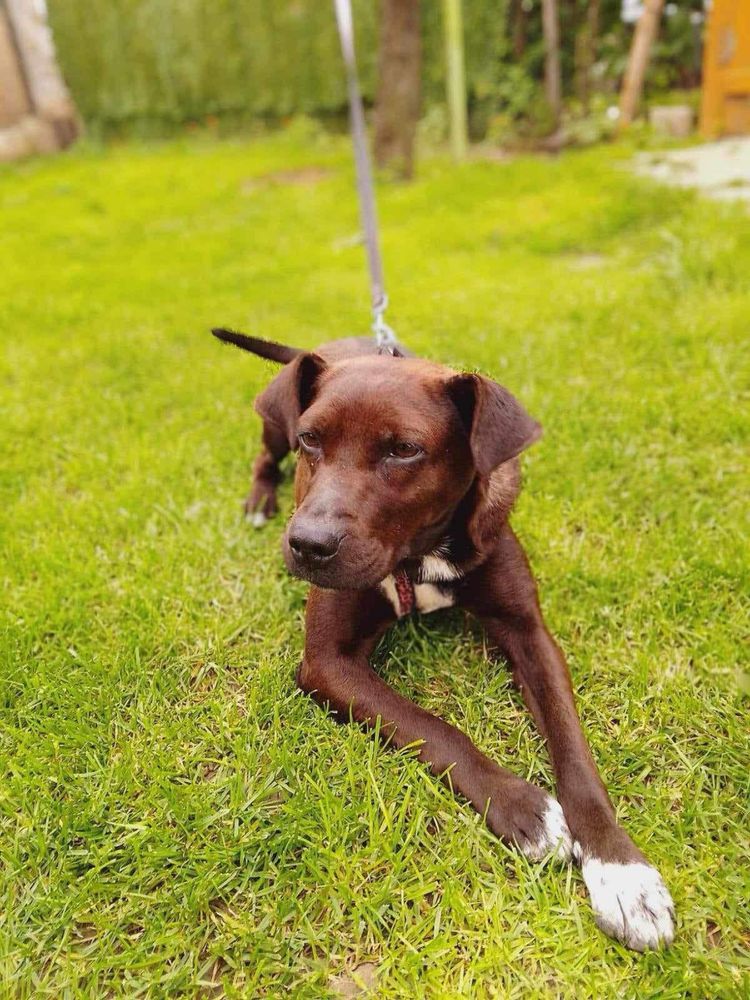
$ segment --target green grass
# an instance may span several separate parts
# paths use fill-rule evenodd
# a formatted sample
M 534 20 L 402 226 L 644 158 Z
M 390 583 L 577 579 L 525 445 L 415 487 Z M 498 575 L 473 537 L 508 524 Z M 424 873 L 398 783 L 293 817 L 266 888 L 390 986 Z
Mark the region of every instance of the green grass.
M 473 814 L 408 755 L 383 750 L 368 733 L 336 725 L 294 689 L 293 674 L 300 656 L 305 586 L 287 577 L 278 551 L 283 518 L 256 533 L 239 518 L 260 428 L 250 404 L 273 368 L 216 343 L 206 331 L 219 322 L 303 346 L 364 329 L 368 303 L 348 143 L 296 132 L 254 142 L 86 150 L 0 172 L 0 314 L 3 326 L 0 515 L 3 548 L 0 737 L 0 987 L 8 997 L 325 996 L 363 962 L 375 963 L 382 997 L 741 997 L 750 989 L 747 663 L 747 440 L 750 217 L 631 177 L 615 149 L 505 163 L 424 161 L 418 182 L 379 190 L 393 323 L 410 347 L 455 366 L 478 367 L 507 384 L 545 425 L 546 435 L 525 459 L 526 488 L 514 520 L 540 581 L 545 612 L 568 656 L 586 730 L 623 822 L 669 883 L 680 919 L 676 942 L 668 953 L 635 956 L 596 931 L 578 871 L 530 864 L 501 847 Z M 389 637 L 381 668 L 397 688 L 461 726 L 495 759 L 548 786 L 549 759 L 503 667 L 487 664 L 479 635 L 456 614 L 406 624 Z

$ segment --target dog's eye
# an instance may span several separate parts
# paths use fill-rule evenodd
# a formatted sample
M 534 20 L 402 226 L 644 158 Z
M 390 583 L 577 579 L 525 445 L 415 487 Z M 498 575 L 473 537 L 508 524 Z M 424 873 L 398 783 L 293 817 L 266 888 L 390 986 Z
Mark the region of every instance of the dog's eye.
M 299 443 L 303 450 L 309 453 L 318 451 L 320 448 L 320 441 L 317 435 L 312 432 L 301 432 L 298 436 Z
M 418 445 L 408 442 L 394 442 L 389 447 L 389 457 L 404 461 L 416 458 L 423 454 L 423 450 Z

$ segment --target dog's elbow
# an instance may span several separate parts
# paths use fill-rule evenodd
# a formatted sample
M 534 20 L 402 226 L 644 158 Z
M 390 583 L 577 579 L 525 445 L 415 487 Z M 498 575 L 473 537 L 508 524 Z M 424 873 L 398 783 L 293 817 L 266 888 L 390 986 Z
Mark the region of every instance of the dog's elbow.
M 311 683 L 311 672 L 308 664 L 304 658 L 298 665 L 295 676 L 295 682 L 297 687 L 305 694 L 310 694 L 314 689 Z
M 322 664 L 306 655 L 300 663 L 297 669 L 295 678 L 297 687 L 306 694 L 312 696 L 317 700 L 326 700 L 330 693 L 331 686 L 329 677 L 330 671 Z

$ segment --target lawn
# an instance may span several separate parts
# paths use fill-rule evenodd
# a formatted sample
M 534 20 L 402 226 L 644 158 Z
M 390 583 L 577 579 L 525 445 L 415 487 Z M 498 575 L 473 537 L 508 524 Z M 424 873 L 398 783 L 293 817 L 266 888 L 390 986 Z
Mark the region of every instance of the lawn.
M 395 754 L 355 727 L 339 727 L 295 689 L 306 587 L 285 574 L 279 548 L 283 517 L 256 532 L 240 516 L 260 429 L 251 401 L 273 372 L 272 365 L 217 344 L 207 331 L 219 323 L 302 346 L 365 329 L 368 299 L 348 143 L 299 125 L 278 136 L 217 144 L 198 137 L 164 146 L 93 148 L 0 171 L 0 313 L 3 325 L 0 517 L 3 547 L 0 742 L 0 978 L 7 997 L 329 996 L 375 980 L 381 997 L 721 998 L 748 996 L 750 969 L 747 645 L 747 439 L 750 216 L 631 176 L 618 148 L 507 162 L 424 160 L 412 185 L 380 185 L 380 210 L 394 325 L 408 346 L 456 367 L 481 370 L 508 385 L 545 426 L 545 437 L 524 458 L 526 485 L 514 522 L 536 570 L 548 619 L 568 657 L 586 731 L 623 822 L 671 887 L 680 922 L 669 952 L 634 955 L 597 932 L 577 870 L 529 863 L 494 841 L 479 818 L 406 753 Z M 502 666 L 487 663 L 479 634 L 454 613 L 404 624 L 385 641 L 380 668 L 397 688 L 466 730 L 484 752 L 550 788 L 548 756 Z M 281 492 L 284 518 L 292 505 L 288 481 Z

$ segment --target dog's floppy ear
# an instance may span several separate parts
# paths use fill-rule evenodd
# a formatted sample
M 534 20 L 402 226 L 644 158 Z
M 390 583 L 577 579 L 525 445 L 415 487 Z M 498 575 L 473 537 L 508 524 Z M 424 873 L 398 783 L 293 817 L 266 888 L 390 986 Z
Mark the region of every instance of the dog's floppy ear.
M 510 392 L 495 382 L 483 376 L 472 374 L 460 374 L 450 379 L 447 384 L 448 392 L 458 411 L 468 435 L 474 464 L 481 476 L 489 475 L 495 468 L 514 457 L 535 442 L 541 436 L 541 427 L 525 410 Z
M 318 355 L 310 353 L 302 353 L 286 366 L 255 400 L 255 408 L 262 418 L 276 425 L 285 432 L 291 450 L 297 448 L 297 427 L 300 416 L 311 403 L 315 394 L 315 384 L 327 365 Z

